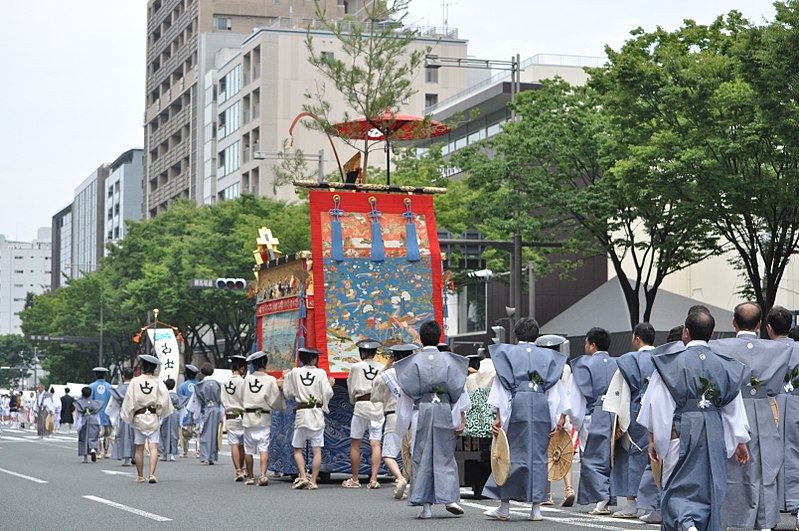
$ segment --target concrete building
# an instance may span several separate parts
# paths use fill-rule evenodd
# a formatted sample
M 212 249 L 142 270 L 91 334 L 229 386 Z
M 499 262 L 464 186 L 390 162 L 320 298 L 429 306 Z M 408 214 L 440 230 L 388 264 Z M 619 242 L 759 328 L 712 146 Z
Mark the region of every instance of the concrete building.
M 100 166 L 76 188 L 73 202 L 52 217 L 52 254 L 53 272 L 50 285 L 51 291 L 64 286 L 69 279 L 82 277 L 84 273 L 93 271 L 97 268 L 99 261 L 106 254 L 106 243 L 119 240 L 125 237 L 126 221 L 140 221 L 142 214 L 144 151 L 140 148 L 133 148 L 119 155 L 114 162 Z
M 543 277 L 533 277 L 534 290 L 530 290 L 530 269 L 523 276 L 521 305 L 510 320 L 504 308 L 513 306 L 507 281 L 496 278 L 466 278 L 448 297 L 447 333 L 452 338 L 456 351 L 462 354 L 473 354 L 479 346 L 494 337 L 491 327 L 499 325 L 505 327 L 505 339 L 509 338 L 509 329 L 513 319 L 532 315 L 541 323 L 545 323 L 600 286 L 608 280 L 607 259 L 603 256 L 578 256 L 552 257 L 556 258 L 583 259 L 583 266 L 572 273 L 573 279 L 564 280 L 556 273 Z M 475 142 L 489 138 L 501 132 L 503 124 L 512 118 L 507 106 L 514 94 L 511 69 L 506 69 L 449 97 L 440 99 L 437 104 L 425 106 L 425 114 L 432 114 L 433 119 L 446 121 L 458 116 L 465 118 L 450 134 L 420 143 L 422 153 L 432 143 L 444 143 L 442 151 L 445 157 Z M 604 59 L 597 57 L 539 54 L 519 62 L 519 92 L 538 89 L 542 80 L 558 76 L 573 84 L 584 84 L 588 78 L 583 67 L 600 65 Z M 465 258 L 457 265 L 459 269 L 483 270 L 485 263 L 480 257 L 485 248 L 476 240 L 474 245 L 462 248 L 461 253 Z M 453 66 L 452 57 L 439 53 L 440 59 L 431 60 L 440 64 L 438 76 L 442 76 L 451 71 L 463 71 L 468 69 Z M 447 176 L 452 179 L 460 179 L 460 168 L 448 170 Z M 493 61 L 485 62 L 479 59 L 469 59 L 468 64 L 489 66 Z M 480 233 L 470 234 L 468 230 L 461 238 L 480 240 Z M 527 264 L 519 264 L 523 270 Z M 445 232 L 444 237 L 453 237 Z
M 103 164 L 81 183 L 75 191 L 75 196 L 72 205 L 72 248 L 71 252 L 72 260 L 68 265 L 70 278 L 79 278 L 83 276 L 83 272 L 93 271 L 97 266 L 100 258 L 104 256 L 105 202 L 105 183 L 110 171 L 110 164 Z
M 143 179 L 143 171 L 144 153 L 143 149 L 137 148 L 127 151 L 119 156 L 110 166 L 110 172 L 105 181 L 105 210 L 104 233 L 106 242 L 117 241 L 125 237 L 126 221 L 139 221 L 142 217 Z
M 143 211 L 146 217 L 153 217 L 166 208 L 173 199 L 184 197 L 201 202 L 197 187 L 197 169 L 200 165 L 197 139 L 200 132 L 201 93 L 198 84 L 212 64 L 217 51 L 226 46 L 239 45 L 255 28 L 270 26 L 278 17 L 297 17 L 308 20 L 314 18 L 315 4 L 306 0 L 276 0 L 268 2 L 261 0 L 148 0 L 145 126 L 145 187 Z M 363 0 L 323 0 L 322 6 L 331 18 L 356 17 L 362 12 Z
M 274 167 L 278 165 L 291 124 L 308 100 L 305 95 L 323 89 L 320 74 L 307 60 L 306 38 L 310 34 L 320 54 L 342 55 L 340 42 L 328 31 L 303 29 L 301 20 L 279 19 L 270 26 L 257 29 L 236 49 L 223 49 L 216 53 L 217 70 L 209 70 L 201 83 L 199 99 L 204 108 L 202 126 L 197 129 L 201 136 L 203 163 L 198 170 L 198 199 L 207 204 L 248 193 L 285 200 L 297 199 L 293 186 L 276 186 Z M 432 76 L 421 68 L 412 83 L 416 93 L 401 105 L 400 112 L 418 115 L 430 101 L 448 98 L 462 91 L 468 84 L 468 71 L 454 69 Z M 294 132 L 294 147 L 306 156 L 307 174 L 314 178 L 338 171 L 337 162 L 327 136 L 318 131 L 308 129 L 299 124 Z M 438 28 L 413 28 L 417 36 L 408 49 L 421 51 L 431 46 L 437 53 L 466 58 L 467 42 L 457 38 L 457 30 L 450 28 L 445 32 Z M 324 95 L 330 106 L 329 115 L 333 121 L 348 112 L 343 96 L 328 83 Z M 368 166 L 385 167 L 383 142 L 374 145 Z M 342 164 L 357 152 L 339 139 L 333 139 Z
M 42 293 L 48 289 L 51 283 L 51 228 L 40 228 L 37 235 L 37 239 L 31 242 L 24 242 L 8 240 L 5 235 L 0 234 L 0 335 L 13 334 L 21 334 L 19 312 L 23 309 L 29 293 L 38 294 Z

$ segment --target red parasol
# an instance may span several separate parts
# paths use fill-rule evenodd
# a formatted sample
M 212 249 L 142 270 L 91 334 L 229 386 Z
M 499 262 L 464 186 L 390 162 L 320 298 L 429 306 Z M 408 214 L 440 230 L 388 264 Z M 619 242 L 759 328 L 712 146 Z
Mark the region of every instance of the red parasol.
M 371 118 L 361 117 L 344 122 L 336 123 L 331 126 L 335 134 L 341 137 L 377 141 L 386 140 L 387 178 L 387 184 L 390 184 L 390 141 L 395 140 L 417 140 L 440 136 L 452 131 L 450 126 L 432 119 L 403 114 L 394 114 L 387 110 L 382 114 Z

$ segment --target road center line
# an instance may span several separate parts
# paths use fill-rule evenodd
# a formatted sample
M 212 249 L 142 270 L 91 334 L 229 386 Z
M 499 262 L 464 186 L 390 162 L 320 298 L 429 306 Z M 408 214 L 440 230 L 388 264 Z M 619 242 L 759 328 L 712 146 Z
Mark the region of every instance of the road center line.
M 0 468 L 0 472 L 1 472 L 17 477 L 41 484 L 47 484 L 48 481 L 43 480 L 30 476 L 11 471 L 6 469 Z
M 109 506 L 141 516 L 157 521 L 165 522 L 166 521 L 171 521 L 172 519 L 131 507 L 109 500 L 99 497 L 91 495 L 84 495 L 83 497 L 89 500 L 98 502 Z

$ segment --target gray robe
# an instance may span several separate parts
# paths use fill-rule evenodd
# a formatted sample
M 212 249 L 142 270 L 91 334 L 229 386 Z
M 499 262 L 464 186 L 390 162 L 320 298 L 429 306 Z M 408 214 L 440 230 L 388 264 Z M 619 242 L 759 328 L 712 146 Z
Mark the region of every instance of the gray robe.
M 614 469 L 612 476 L 612 485 L 611 489 L 615 496 L 636 497 L 646 467 L 649 462 L 647 451 L 649 434 L 646 428 L 638 424 L 636 420 L 641 407 L 641 399 L 649 379 L 654 371 L 654 367 L 651 357 L 651 351 L 638 351 L 628 353 L 616 359 L 618 369 L 630 389 L 631 394 L 630 409 L 630 423 L 627 433 L 624 438 L 616 443 Z M 623 443 L 628 436 L 629 446 Z
M 456 403 L 464 391 L 469 360 L 454 353 L 423 350 L 394 364 L 399 386 L 404 394 L 411 399 L 418 410 L 418 416 L 412 460 L 413 476 L 408 504 L 415 506 L 426 504 L 447 504 L 457 502 L 460 498 L 460 489 L 458 471 L 454 456 L 456 439 L 452 424 L 452 405 Z
M 124 421 L 119 417 L 114 445 L 112 449 L 112 459 L 130 459 L 134 457 L 135 450 L 134 445 L 134 430 L 132 425 Z M 120 409 L 129 384 L 127 381 L 111 389 L 111 396 L 110 400 L 115 400 Z
M 637 508 L 649 510 L 660 510 L 660 499 L 662 494 L 662 490 L 656 486 L 649 461 L 647 456 L 645 468 L 639 484 L 636 502 Z M 654 363 L 651 361 L 653 356 L 666 353 L 683 351 L 686 347 L 682 341 L 674 341 L 659 346 L 652 350 L 648 351 L 652 370 L 647 377 L 651 377 L 651 375 L 654 371 Z M 632 417 L 631 421 L 635 421 L 636 417 Z M 648 446 L 648 436 L 647 438 L 647 448 Z M 645 455 L 648 450 L 644 450 Z M 642 391 L 641 396 L 644 396 Z
M 180 453 L 179 442 L 179 434 L 181 418 L 184 413 L 184 409 L 189 398 L 181 395 L 174 391 L 168 392 L 173 405 L 173 412 L 162 420 L 160 431 L 159 452 L 160 456 L 176 455 Z
M 722 505 L 727 487 L 727 461 L 722 420 L 719 409 L 735 399 L 744 380 L 746 367 L 738 361 L 716 354 L 705 346 L 695 346 L 680 352 L 657 355 L 652 358 L 655 366 L 676 404 L 672 425 L 678 432 L 680 441 L 679 458 L 664 487 L 661 503 L 662 529 L 683 530 L 693 525 L 700 529 L 708 531 L 721 531 Z M 698 408 L 698 401 L 701 397 L 700 377 L 708 379 L 719 390 L 719 396 L 711 399 L 712 405 L 705 408 Z
M 78 431 L 78 455 L 83 457 L 89 455 L 93 449 L 97 452 L 99 441 L 100 424 L 99 413 L 104 406 L 102 401 L 88 399 L 81 397 L 74 402 L 76 418 L 76 427 L 79 426 Z
M 218 432 L 219 426 L 222 421 L 221 386 L 218 382 L 206 378 L 194 386 L 194 392 L 198 399 L 201 407 L 202 427 L 199 438 L 200 446 L 200 457 L 201 461 L 215 462 L 218 461 Z
M 793 389 L 777 396 L 780 413 L 780 433 L 782 437 L 785 450 L 785 457 L 782 469 L 778 475 L 778 500 L 781 504 L 780 509 L 784 511 L 795 511 L 799 506 L 799 344 L 788 338 L 774 340 L 781 341 L 790 345 L 792 349 L 788 372 L 783 376 L 783 383 L 784 387 L 790 382 Z M 796 368 L 797 375 L 793 376 Z
M 497 486 L 492 473 L 482 492 L 490 498 L 538 503 L 547 500 L 547 482 L 549 433 L 552 429 L 552 418 L 546 392 L 560 381 L 567 358 L 552 349 L 544 349 L 531 344 L 516 345 L 500 344 L 489 347 L 497 378 L 501 384 L 512 396 L 510 417 L 507 421 L 507 434 L 511 459 L 509 475 L 504 485 Z M 541 380 L 540 385 L 533 380 Z
M 616 359 L 610 357 L 607 352 L 598 352 L 593 355 L 584 355 L 572 360 L 571 365 L 573 382 L 579 389 L 586 401 L 586 416 L 590 413 L 591 418 L 584 452 L 581 456 L 579 486 L 577 503 L 583 505 L 611 499 L 616 495 L 612 490 L 610 459 L 610 441 L 614 414 L 602 410 L 602 399 L 617 368 Z
M 777 476 L 783 465 L 784 445 L 772 411 L 772 402 L 776 395 L 783 393 L 784 378 L 792 350 L 788 344 L 745 335 L 740 337 L 716 340 L 708 344 L 715 352 L 737 360 L 747 366 L 741 393 L 749 422 L 751 439 L 748 444 L 751 460 L 742 467 L 733 458 L 727 461 L 727 496 L 722 510 L 724 526 L 751 529 L 774 528 L 780 521 L 779 510 L 782 504 L 778 499 L 777 488 Z M 755 377 L 762 385 L 758 388 L 751 383 Z

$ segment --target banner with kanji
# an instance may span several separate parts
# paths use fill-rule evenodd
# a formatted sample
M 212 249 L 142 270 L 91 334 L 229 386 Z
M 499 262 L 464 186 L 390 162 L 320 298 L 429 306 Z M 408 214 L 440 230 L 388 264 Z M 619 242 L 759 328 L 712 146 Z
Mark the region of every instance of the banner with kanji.
M 161 381 L 165 381 L 170 378 L 177 382 L 180 365 L 180 354 L 178 342 L 173 329 L 169 328 L 147 328 L 147 335 L 153 348 L 154 355 L 157 356 L 162 363 L 159 371 L 158 376 Z

